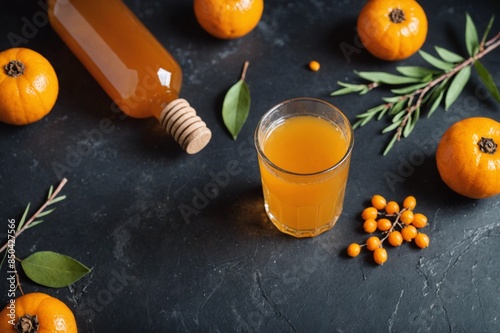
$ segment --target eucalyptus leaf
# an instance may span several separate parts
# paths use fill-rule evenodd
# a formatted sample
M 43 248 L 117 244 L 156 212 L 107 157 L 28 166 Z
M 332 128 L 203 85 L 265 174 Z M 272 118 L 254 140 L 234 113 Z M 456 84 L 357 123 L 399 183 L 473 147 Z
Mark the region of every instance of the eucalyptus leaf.
M 454 63 L 463 62 L 465 59 L 461 56 L 444 48 L 435 45 L 435 49 L 438 54 L 445 62 Z
M 466 13 L 465 37 L 465 41 L 467 50 L 470 56 L 474 55 L 478 52 L 479 46 L 478 36 L 476 27 L 473 21 L 468 13 Z
M 419 53 L 423 59 L 433 66 L 437 68 L 446 71 L 452 70 L 451 69 L 455 66 L 451 63 L 449 63 L 442 60 L 436 57 L 435 57 L 428 53 L 422 50 L 419 50 Z
M 462 91 L 469 79 L 471 74 L 471 67 L 467 66 L 457 73 L 451 82 L 445 97 L 445 110 L 448 110 L 458 97 Z
M 358 76 L 368 81 L 381 83 L 393 85 L 402 84 L 421 82 L 421 79 L 417 77 L 409 77 L 397 75 L 389 73 L 381 72 L 360 72 L 354 71 Z
M 490 93 L 495 99 L 496 101 L 500 102 L 500 93 L 490 73 L 484 66 L 480 61 L 476 61 L 474 65 L 476 70 L 485 86 Z
M 21 265 L 26 275 L 33 281 L 43 286 L 55 288 L 60 288 L 68 286 L 76 282 L 91 271 L 89 268 L 71 257 L 54 252 L 48 251 L 40 251 L 33 254 L 21 261 Z

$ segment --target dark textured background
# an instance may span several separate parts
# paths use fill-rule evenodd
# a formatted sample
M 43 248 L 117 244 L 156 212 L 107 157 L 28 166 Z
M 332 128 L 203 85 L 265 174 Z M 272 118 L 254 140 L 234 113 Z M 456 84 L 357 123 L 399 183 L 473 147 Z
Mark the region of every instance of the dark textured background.
M 256 157 L 252 141 L 256 122 L 268 108 L 286 99 L 301 96 L 322 98 L 340 107 L 353 122 L 355 115 L 376 104 L 385 92 L 376 92 L 363 96 L 329 97 L 338 80 L 355 82 L 354 70 L 393 70 L 395 65 L 424 64 L 418 54 L 397 64 L 375 60 L 356 42 L 355 21 L 364 1 L 266 1 L 262 19 L 254 32 L 238 40 L 224 41 L 211 37 L 198 26 L 189 0 L 149 1 L 125 1 L 182 66 L 184 73 L 182 96 L 190 101 L 213 131 L 213 139 L 203 151 L 190 157 L 162 132 L 154 119 L 125 119 L 110 111 L 111 101 L 48 25 L 40 24 L 19 46 L 33 48 L 52 61 L 60 81 L 60 94 L 54 110 L 40 122 L 23 128 L 0 124 L 0 207 L 1 235 L 5 238 L 7 219 L 19 219 L 28 201 L 34 208 L 42 203 L 49 185 L 56 185 L 62 176 L 70 180 L 62 192 L 68 196 L 41 225 L 24 233 L 17 241 L 16 253 L 21 259 L 36 251 L 49 250 L 67 254 L 92 267 L 93 272 L 69 288 L 48 289 L 32 283 L 22 274 L 24 292 L 43 291 L 66 302 L 75 313 L 81 332 L 233 332 L 422 332 L 500 332 L 500 205 L 500 197 L 472 201 L 451 192 L 440 180 L 434 160 L 436 144 L 446 128 L 465 116 L 481 115 L 500 120 L 500 106 L 487 96 L 475 72 L 460 98 L 447 113 L 440 107 L 430 120 L 423 117 L 409 138 L 397 144 L 386 158 L 380 154 L 390 138 L 379 133 L 387 124 L 382 120 L 357 130 L 343 214 L 334 229 L 314 239 L 296 239 L 280 234 L 268 221 L 264 212 Z M 353 241 L 362 242 L 367 236 L 361 232 L 360 213 L 375 192 L 399 201 L 409 194 L 417 196 L 417 210 L 429 216 L 431 247 L 421 251 L 411 244 L 388 249 L 389 261 L 378 267 L 367 254 L 351 260 L 344 255 L 346 246 Z M 429 34 L 423 49 L 432 53 L 436 44 L 465 55 L 464 36 L 465 11 L 469 12 L 482 34 L 492 13 L 500 14 L 498 0 L 463 1 L 420 1 L 429 18 Z M 223 95 L 238 79 L 245 60 L 251 61 L 246 78 L 252 93 L 251 113 L 236 142 L 231 139 L 220 118 Z M 8 36 L 22 36 L 24 24 L 44 17 L 40 1 L 0 1 L 0 50 L 13 46 Z M 232 177 L 196 215 L 183 219 L 179 206 L 191 206 L 196 193 L 212 181 L 212 174 L 221 173 L 236 160 L 243 171 Z M 500 49 L 482 60 L 500 85 Z M 110 119 L 114 130 L 91 139 L 85 133 L 95 133 L 102 119 Z M 5 266 L 0 272 L 0 302 L 8 302 Z M 321 71 L 314 73 L 305 67 L 312 58 L 321 62 Z M 64 173 L 56 172 L 54 164 L 70 166 Z M 80 146 L 90 148 L 75 159 L 74 153 Z M 495 22 L 492 32 L 499 32 L 500 21 Z M 349 48 L 354 52 L 347 56 L 341 51 Z

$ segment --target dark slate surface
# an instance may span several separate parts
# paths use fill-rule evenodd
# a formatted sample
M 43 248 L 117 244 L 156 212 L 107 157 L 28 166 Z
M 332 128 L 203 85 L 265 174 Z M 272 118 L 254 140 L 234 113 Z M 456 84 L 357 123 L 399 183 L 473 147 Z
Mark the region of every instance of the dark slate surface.
M 376 60 L 358 45 L 355 30 L 356 17 L 365 1 L 267 1 L 261 22 L 251 34 L 238 40 L 223 41 L 210 37 L 198 26 L 193 14 L 191 1 L 125 1 L 183 67 L 185 79 L 181 95 L 192 103 L 214 133 L 209 147 L 193 157 L 186 154 L 162 132 L 154 119 L 125 119 L 110 111 L 111 101 L 44 20 L 41 2 L 19 0 L 0 2 L 0 49 L 11 47 L 12 35 L 25 36 L 22 45 L 39 51 L 52 62 L 60 78 L 60 95 L 54 110 L 40 122 L 21 128 L 0 124 L 0 217 L 4 239 L 9 219 L 19 219 L 28 201 L 35 207 L 41 203 L 49 186 L 66 176 L 69 181 L 62 193 L 68 196 L 41 225 L 24 233 L 17 241 L 16 253 L 21 259 L 36 251 L 49 250 L 67 254 L 92 267 L 93 272 L 69 288 L 50 289 L 35 285 L 21 274 L 25 292 L 43 291 L 64 300 L 76 314 L 80 332 L 394 332 L 500 332 L 500 197 L 473 201 L 453 193 L 440 180 L 434 160 L 436 144 L 446 128 L 464 116 L 481 115 L 500 120 L 500 106 L 486 95 L 476 73 L 450 112 L 440 108 L 429 121 L 423 117 L 409 139 L 397 144 L 387 157 L 380 155 L 389 138 L 379 133 L 386 123 L 378 122 L 357 130 L 343 215 L 333 230 L 316 238 L 299 240 L 280 234 L 265 217 L 258 168 L 252 141 L 256 122 L 267 109 L 285 99 L 301 96 L 322 98 L 340 107 L 352 121 L 355 115 L 376 104 L 383 93 L 333 98 L 328 94 L 337 88 L 336 80 L 355 81 L 353 70 L 392 70 L 396 64 Z M 417 210 L 429 216 L 431 247 L 422 251 L 411 245 L 388 249 L 389 261 L 383 266 L 376 266 L 367 254 L 352 260 L 344 255 L 347 244 L 367 238 L 361 231 L 360 213 L 375 192 L 400 201 L 410 193 L 418 198 Z M 481 34 L 492 13 L 500 14 L 498 1 L 420 1 L 429 17 L 430 32 L 423 49 L 431 53 L 436 44 L 464 54 L 464 13 L 469 11 Z M 235 143 L 221 121 L 220 110 L 225 91 L 238 79 L 245 60 L 251 61 L 246 78 L 252 93 L 251 115 Z M 235 162 L 242 168 L 189 218 L 182 217 L 180 206 L 192 206 L 197 194 Z M 500 59 L 497 49 L 482 61 L 500 84 Z M 6 267 L 2 267 L 0 303 L 8 303 Z M 305 65 L 314 58 L 323 65 L 318 73 L 310 72 Z M 111 120 L 113 130 L 107 133 L 98 132 L 102 119 Z M 418 54 L 396 65 L 424 64 Z M 53 167 L 59 163 L 69 167 L 62 174 Z M 39 24 L 31 30 L 24 26 L 29 22 Z M 497 20 L 492 31 L 498 32 L 500 24 Z

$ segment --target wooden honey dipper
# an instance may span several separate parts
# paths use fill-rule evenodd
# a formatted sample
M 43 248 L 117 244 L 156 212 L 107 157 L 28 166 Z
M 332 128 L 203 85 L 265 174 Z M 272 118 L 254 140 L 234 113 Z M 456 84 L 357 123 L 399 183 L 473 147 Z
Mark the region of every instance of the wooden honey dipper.
M 207 127 L 200 117 L 196 115 L 195 109 L 191 107 L 189 103 L 184 99 L 179 98 L 169 103 L 163 110 L 159 119 L 161 125 L 188 154 L 195 154 L 204 148 L 210 140 L 212 135 L 211 131 Z

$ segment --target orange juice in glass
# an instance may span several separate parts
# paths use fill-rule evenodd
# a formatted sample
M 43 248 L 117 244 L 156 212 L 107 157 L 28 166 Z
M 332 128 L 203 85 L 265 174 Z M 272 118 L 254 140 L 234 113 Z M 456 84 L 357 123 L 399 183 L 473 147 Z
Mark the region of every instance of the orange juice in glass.
M 351 125 L 345 115 L 334 106 L 324 101 L 311 98 L 296 98 L 280 103 L 266 113 L 259 122 L 255 134 L 255 144 L 257 150 L 263 190 L 265 209 L 271 221 L 282 232 L 299 238 L 316 236 L 332 228 L 341 214 L 354 139 Z

